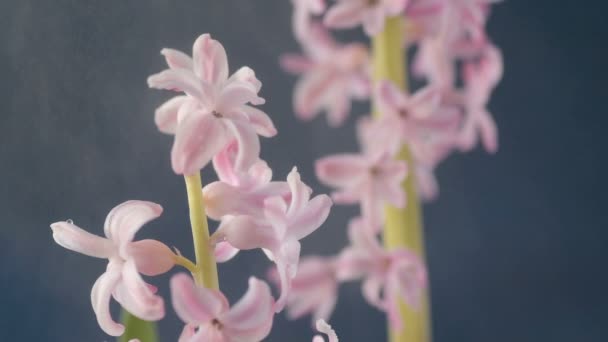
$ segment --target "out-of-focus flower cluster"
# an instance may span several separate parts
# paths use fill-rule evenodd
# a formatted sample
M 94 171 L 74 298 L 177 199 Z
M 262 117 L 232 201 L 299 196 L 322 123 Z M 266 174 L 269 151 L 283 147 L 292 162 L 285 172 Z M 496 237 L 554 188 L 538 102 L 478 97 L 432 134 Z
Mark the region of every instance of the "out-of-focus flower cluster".
M 402 247 L 387 251 L 380 246 L 378 236 L 385 221 L 384 208 L 388 205 L 398 208 L 407 207 L 405 191 L 401 185 L 407 177 L 415 177 L 417 194 L 425 201 L 437 197 L 439 189 L 434 173 L 437 166 L 453 151 L 470 151 L 480 142 L 487 151 L 493 153 L 498 147 L 496 125 L 487 107 L 492 92 L 502 77 L 502 55 L 486 34 L 485 27 L 493 0 L 338 0 L 329 4 L 321 0 L 293 0 L 293 32 L 302 49 L 300 54 L 289 53 L 281 56 L 280 63 L 285 71 L 299 75 L 293 94 L 294 111 L 299 119 L 309 120 L 326 111 L 329 126 L 338 126 L 346 121 L 350 112 L 352 100 L 370 100 L 381 115 L 361 117 L 357 123 L 357 135 L 361 152 L 330 155 L 316 161 L 316 174 L 321 182 L 335 189 L 331 197 L 338 204 L 360 204 L 361 216 L 352 220 L 348 228 L 350 244 L 336 256 L 326 257 L 311 256 L 303 259 L 298 276 L 294 277 L 292 292 L 288 299 L 287 314 L 294 319 L 311 313 L 314 319 L 328 319 L 336 302 L 336 296 L 340 282 L 361 279 L 363 295 L 370 304 L 386 312 L 393 327 L 401 328 L 398 306 L 399 298 L 415 308 L 428 281 L 423 261 L 414 253 Z M 403 17 L 403 49 L 412 51 L 414 58 L 409 67 L 413 76 L 425 84 L 411 93 L 388 80 L 372 80 L 371 57 L 367 47 L 360 43 L 341 43 L 334 39 L 330 30 L 360 27 L 371 38 L 384 30 L 386 20 Z M 405 145 L 413 157 L 408 163 L 398 158 Z

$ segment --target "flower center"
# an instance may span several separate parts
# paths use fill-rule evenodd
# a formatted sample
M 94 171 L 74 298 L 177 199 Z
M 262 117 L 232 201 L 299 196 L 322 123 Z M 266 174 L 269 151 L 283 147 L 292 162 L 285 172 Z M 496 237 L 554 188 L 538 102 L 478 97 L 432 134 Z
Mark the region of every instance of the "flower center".
M 379 4 L 381 0 L 367 0 L 367 3 L 369 7 L 371 7 Z
M 213 116 L 217 118 L 223 118 L 223 115 L 220 113 L 214 110 L 212 113 Z
M 219 320 L 215 319 L 214 318 L 211 322 L 211 325 L 217 329 L 217 330 L 221 330 L 223 329 L 223 325 Z
M 379 176 L 381 172 L 380 168 L 377 166 L 372 166 L 369 171 L 371 175 L 375 177 L 375 176 Z
M 407 118 L 410 114 L 408 110 L 406 109 L 400 109 L 398 113 L 401 118 Z

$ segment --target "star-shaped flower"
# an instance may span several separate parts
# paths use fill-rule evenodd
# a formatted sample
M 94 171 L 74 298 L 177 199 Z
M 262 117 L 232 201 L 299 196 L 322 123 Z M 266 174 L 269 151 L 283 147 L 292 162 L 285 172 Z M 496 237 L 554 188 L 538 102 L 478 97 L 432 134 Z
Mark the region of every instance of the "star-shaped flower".
M 257 134 L 268 137 L 276 135 L 276 129 L 267 115 L 259 109 L 249 106 L 248 103 L 254 105 L 263 104 L 264 100 L 257 95 L 262 85 L 251 68 L 243 67 L 228 78 L 228 65 L 226 53 L 222 45 L 207 34 L 203 34 L 194 42 L 192 58 L 179 51 L 164 48 L 161 52 L 165 57 L 169 68 L 148 78 L 149 87 L 184 92 L 187 96 L 175 96 L 157 109 L 155 120 L 159 129 L 163 132 L 175 135 L 171 158 L 174 171 L 179 174 L 193 174 L 202 168 L 225 146 L 236 137 L 239 144 L 238 168 L 245 170 L 258 159 L 260 148 Z
M 137 231 L 146 223 L 160 216 L 162 209 L 158 204 L 141 201 L 127 201 L 114 208 L 108 215 L 104 226 L 105 238 L 91 234 L 70 222 L 57 222 L 52 224 L 53 237 L 58 244 L 68 249 L 90 256 L 109 260 L 106 272 L 99 277 L 93 286 L 91 294 L 92 305 L 100 326 L 108 335 L 119 336 L 124 333 L 124 326 L 114 321 L 110 315 L 109 304 L 112 297 L 131 313 L 144 320 L 153 321 L 162 319 L 165 313 L 163 299 L 155 294 L 156 288 L 148 284 L 141 278 L 140 273 L 150 276 L 162 274 L 171 269 L 175 263 L 175 256 L 167 246 L 155 240 L 132 241 Z

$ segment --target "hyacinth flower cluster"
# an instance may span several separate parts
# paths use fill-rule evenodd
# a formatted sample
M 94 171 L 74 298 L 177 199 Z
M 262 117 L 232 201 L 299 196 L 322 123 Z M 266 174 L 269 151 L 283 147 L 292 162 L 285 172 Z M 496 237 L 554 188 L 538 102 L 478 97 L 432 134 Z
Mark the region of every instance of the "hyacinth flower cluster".
M 273 180 L 273 171 L 260 157 L 260 136 L 271 137 L 278 133 L 268 115 L 254 106 L 265 103 L 259 94 L 262 85 L 251 68 L 242 67 L 230 76 L 225 48 L 208 34 L 202 34 L 194 43 L 191 56 L 173 49 L 161 50 L 169 68 L 148 78 L 149 87 L 175 92 L 176 96 L 163 103 L 155 112 L 155 123 L 161 132 L 175 136 L 170 160 L 174 172 L 185 177 L 196 260 L 191 260 L 156 239 L 137 240 L 135 236 L 142 226 L 161 215 L 163 207 L 152 202 L 133 200 L 122 203 L 110 211 L 104 225 L 104 237 L 95 235 L 67 220 L 51 224 L 53 238 L 60 246 L 85 255 L 108 260 L 106 271 L 95 281 L 91 291 L 91 303 L 100 328 L 110 336 L 124 335 L 126 327 L 111 316 L 110 306 L 113 299 L 132 315 L 146 321 L 159 321 L 168 313 L 165 301 L 157 292 L 157 288 L 141 276 L 156 276 L 170 271 L 175 266 L 181 266 L 191 273 L 176 273 L 170 280 L 170 307 L 185 324 L 179 341 L 240 342 L 262 341 L 270 332 L 275 314 L 282 311 L 302 286 L 298 275 L 310 272 L 304 264 L 299 271 L 300 241 L 320 227 L 329 215 L 332 201 L 328 195 L 312 195 L 312 189 L 303 183 L 295 166 L 283 181 Z M 277 297 L 265 281 L 249 275 L 247 292 L 232 305 L 219 288 L 216 262 L 229 262 L 240 250 L 261 249 L 273 263 L 278 287 Z M 200 171 L 211 164 L 219 180 L 202 186 Z M 338 340 L 336 334 L 324 320 L 318 320 L 316 328 L 333 342 Z M 218 221 L 218 228 L 210 235 L 207 219 Z M 320 342 L 325 339 L 319 335 L 312 340 Z M 348 267 L 358 267 L 351 260 Z M 336 298 L 328 298 L 328 305 Z
M 293 94 L 294 113 L 302 120 L 310 120 L 325 112 L 330 127 L 339 126 L 348 120 L 353 100 L 370 100 L 374 113 L 357 118 L 356 136 L 360 146 L 360 152 L 330 155 L 317 160 L 315 167 L 318 180 L 334 190 L 332 198 L 336 204 L 360 205 L 360 216 L 352 219 L 347 229 L 350 244 L 335 256 L 309 256 L 302 259 L 299 273 L 292 281 L 293 288 L 287 304 L 288 317 L 295 319 L 311 313 L 313 320 L 330 318 L 341 282 L 362 279 L 362 293 L 367 302 L 386 313 L 390 327 L 388 337 L 393 342 L 429 341 L 427 274 L 425 267 L 419 202 L 435 199 L 440 191 L 434 170 L 453 152 L 468 152 L 480 143 L 487 152 L 494 153 L 498 147 L 497 125 L 488 109 L 489 100 L 503 73 L 502 54 L 486 34 L 486 26 L 494 0 L 340 0 L 329 2 L 321 0 L 293 0 L 292 29 L 301 49 L 301 53 L 286 53 L 280 57 L 280 64 L 285 71 L 298 76 Z M 371 39 L 371 47 L 359 42 L 344 43 L 335 39 L 332 30 L 359 28 Z M 408 74 L 423 86 L 408 91 Z M 413 55 L 413 60 L 408 64 L 407 55 Z

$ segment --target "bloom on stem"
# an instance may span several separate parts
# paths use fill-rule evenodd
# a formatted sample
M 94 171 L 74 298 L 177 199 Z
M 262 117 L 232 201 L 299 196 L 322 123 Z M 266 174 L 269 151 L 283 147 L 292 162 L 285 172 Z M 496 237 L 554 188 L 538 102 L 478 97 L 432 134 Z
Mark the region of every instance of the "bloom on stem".
M 386 139 L 387 132 L 374 136 L 365 130 L 369 128 L 375 129 L 379 128 L 364 123 L 362 126 L 363 132 L 359 131 L 359 139 L 364 151 L 358 154 L 352 153 L 337 154 L 318 159 L 315 165 L 316 175 L 322 183 L 340 189 L 332 194 L 332 198 L 339 204 L 352 204 L 360 202 L 361 208 L 364 218 L 368 220 L 374 228 L 382 224 L 384 204 L 388 203 L 402 209 L 406 204 L 406 196 L 400 185 L 407 175 L 407 167 L 405 162 L 395 159 L 398 137 L 390 136 Z
M 409 0 L 338 0 L 338 3 L 329 9 L 324 19 L 324 24 L 331 28 L 352 28 L 362 23 L 364 30 L 368 36 L 374 36 L 380 32 L 384 27 L 385 18 L 389 17 L 396 16 L 403 12 L 405 8 L 408 4 Z
M 149 87 L 184 92 L 187 96 L 175 96 L 157 109 L 155 120 L 159 129 L 163 132 L 176 135 L 171 155 L 172 167 L 177 174 L 193 174 L 205 166 L 223 147 L 236 138 L 240 146 L 237 163 L 239 168 L 246 169 L 258 159 L 260 149 L 258 135 L 268 137 L 276 135 L 276 130 L 270 118 L 262 111 L 249 105 L 263 104 L 265 100 L 257 95 L 261 87 L 261 83 L 250 68 L 244 66 L 228 78 L 228 65 L 226 53 L 222 45 L 208 34 L 203 34 L 194 42 L 192 58 L 179 51 L 164 48 L 161 53 L 165 56 L 169 68 L 148 78 Z
M 243 215 L 229 217 L 223 220 L 219 228 L 211 237 L 214 242 L 225 241 L 236 248 L 242 250 L 262 248 L 268 257 L 276 263 L 281 283 L 281 294 L 276 304 L 276 312 L 281 311 L 285 305 L 291 285 L 292 279 L 296 276 L 300 253 L 300 245 L 299 240 L 307 236 L 318 228 L 327 218 L 332 203 L 328 195 L 318 195 L 310 199 L 311 189 L 302 182 L 295 167 L 286 178 L 292 195 L 288 201 L 282 197 L 278 196 L 266 198 L 264 202 L 263 217 Z
M 338 278 L 343 281 L 364 278 L 363 287 L 363 295 L 370 304 L 386 312 L 392 326 L 399 330 L 403 327 L 399 309 L 399 298 L 403 298 L 407 304 L 415 308 L 419 306 L 420 298 L 427 283 L 426 269 L 419 257 L 405 248 L 400 248 L 389 251 L 383 249 L 376 237 L 366 225 L 365 221 L 358 218 L 351 221 L 348 232 L 351 244 L 340 255 L 338 261 Z
M 284 70 L 294 74 L 302 74 L 296 85 L 294 92 L 294 107 L 297 117 L 303 120 L 312 120 L 321 110 L 326 110 L 328 123 L 332 126 L 337 126 L 342 124 L 348 116 L 351 108 L 351 98 L 360 99 L 366 98 L 369 93 L 369 58 L 367 49 L 364 45 L 356 43 L 346 44 L 340 44 L 333 40 L 328 31 L 321 24 L 311 24 L 309 31 L 301 41 L 305 55 L 293 54 L 285 54 L 281 56 L 281 65 Z
M 100 326 L 108 335 L 119 336 L 124 333 L 124 326 L 114 321 L 110 314 L 109 307 L 111 296 L 128 311 L 143 320 L 154 321 L 162 319 L 165 313 L 163 299 L 155 294 L 156 288 L 148 284 L 141 278 L 140 273 L 150 276 L 158 275 L 166 272 L 174 266 L 175 256 L 167 246 L 155 240 L 132 241 L 137 231 L 146 223 L 160 216 L 163 207 L 151 202 L 137 201 L 127 201 L 112 209 L 108 215 L 104 227 L 105 238 L 91 234 L 69 222 L 57 222 L 52 224 L 53 237 L 58 244 L 68 249 L 90 256 L 109 260 L 106 272 L 99 277 L 93 286 L 91 294 L 91 301 Z
M 249 289 L 241 299 L 231 307 L 223 294 L 219 291 L 197 286 L 190 276 L 182 273 L 174 276 L 171 280 L 171 293 L 173 306 L 177 314 L 186 324 L 183 332 L 178 341 L 183 342 L 237 342 L 255 342 L 260 341 L 267 336 L 271 329 L 274 315 L 273 305 L 274 301 L 267 284 L 253 277 L 249 278 Z
M 320 319 L 328 319 L 334 309 L 337 300 L 338 284 L 336 276 L 336 268 L 337 264 L 334 258 L 326 258 L 314 256 L 304 257 L 298 266 L 298 273 L 291 283 L 290 293 L 287 299 L 287 304 L 286 308 L 288 318 L 293 319 L 297 319 L 307 314 L 312 314 L 312 320 L 315 322 Z M 276 269 L 272 269 L 269 273 L 270 278 L 275 284 L 280 284 L 280 279 Z

